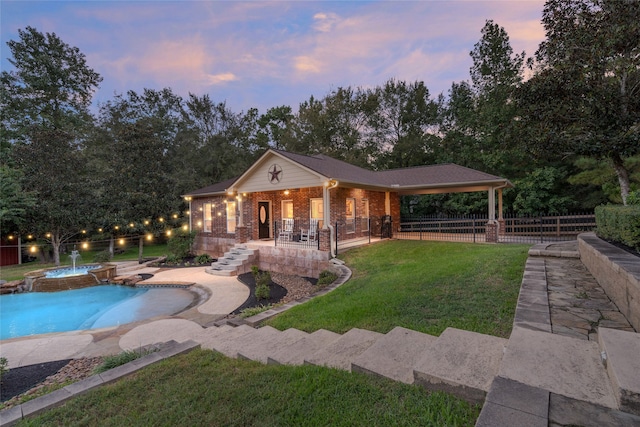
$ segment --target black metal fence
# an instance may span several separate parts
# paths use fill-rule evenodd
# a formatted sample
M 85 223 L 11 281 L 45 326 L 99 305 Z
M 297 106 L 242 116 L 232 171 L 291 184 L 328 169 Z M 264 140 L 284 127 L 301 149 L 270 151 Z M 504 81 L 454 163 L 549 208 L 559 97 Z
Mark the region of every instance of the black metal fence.
M 540 216 L 506 216 L 499 222 L 498 235 L 498 242 L 507 243 L 536 243 L 575 240 L 580 233 L 591 231 L 595 228 L 595 214 L 576 214 L 557 216 L 544 215 Z M 400 219 L 399 223 L 392 226 L 393 238 L 409 240 L 432 240 L 478 242 L 487 242 L 486 235 L 487 217 L 474 216 L 451 218 L 433 216 L 431 217 L 404 217 Z
M 302 248 L 319 249 L 319 230 L 322 225 L 322 221 L 311 219 L 286 219 L 276 220 L 273 227 L 274 233 L 275 246 L 298 248 Z

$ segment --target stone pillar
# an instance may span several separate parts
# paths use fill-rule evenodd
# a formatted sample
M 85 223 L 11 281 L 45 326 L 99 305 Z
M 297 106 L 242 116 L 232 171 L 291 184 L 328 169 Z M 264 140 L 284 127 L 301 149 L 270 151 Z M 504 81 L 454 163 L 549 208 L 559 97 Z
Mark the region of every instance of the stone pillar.
M 503 218 L 497 221 L 498 223 L 498 233 L 500 236 L 504 236 L 505 235 L 506 225 L 505 226 L 506 222 Z
M 249 239 L 249 228 L 246 226 L 237 226 L 236 228 L 235 239 L 235 243 L 238 244 L 246 243 Z
M 493 220 L 489 220 L 486 225 L 486 242 L 491 243 L 497 243 L 498 241 L 498 236 L 499 224 L 497 221 Z
M 328 228 L 324 228 L 317 231 L 319 232 L 318 236 L 319 240 L 319 249 L 320 251 L 329 252 L 331 251 L 331 230 Z

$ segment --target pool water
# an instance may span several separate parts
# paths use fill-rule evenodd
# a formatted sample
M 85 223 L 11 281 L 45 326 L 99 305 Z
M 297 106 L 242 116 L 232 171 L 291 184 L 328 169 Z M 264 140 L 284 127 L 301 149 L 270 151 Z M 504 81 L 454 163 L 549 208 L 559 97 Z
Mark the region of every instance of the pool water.
M 4 295 L 0 296 L 0 340 L 38 334 L 100 328 L 120 325 L 156 316 L 174 314 L 188 307 L 194 301 L 194 294 L 183 288 L 140 288 L 112 285 L 101 285 L 86 288 L 56 292 L 38 292 Z

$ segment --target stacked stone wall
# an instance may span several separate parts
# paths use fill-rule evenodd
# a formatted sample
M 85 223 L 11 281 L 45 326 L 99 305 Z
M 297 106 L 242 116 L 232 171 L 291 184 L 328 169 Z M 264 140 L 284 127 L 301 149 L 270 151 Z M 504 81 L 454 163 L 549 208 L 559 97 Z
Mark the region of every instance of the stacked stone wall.
M 640 258 L 629 253 L 599 238 L 593 233 L 586 233 L 578 236 L 579 249 L 581 261 L 587 268 L 604 290 L 609 298 L 614 302 L 636 331 L 640 332 Z
M 329 268 L 329 253 L 310 249 L 304 249 L 280 247 L 274 247 L 256 246 L 252 247 L 259 250 L 258 266 L 262 270 L 298 276 L 318 278 L 320 273 Z

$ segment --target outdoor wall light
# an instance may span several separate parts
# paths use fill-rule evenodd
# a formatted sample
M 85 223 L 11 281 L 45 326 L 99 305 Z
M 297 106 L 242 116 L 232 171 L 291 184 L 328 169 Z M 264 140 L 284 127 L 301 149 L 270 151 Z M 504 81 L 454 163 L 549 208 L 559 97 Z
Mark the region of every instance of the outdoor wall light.
M 202 226 L 202 221 L 197 221 L 197 226 L 200 227 Z
M 284 191 L 284 195 L 288 196 L 290 193 L 290 189 L 289 191 L 288 189 Z

